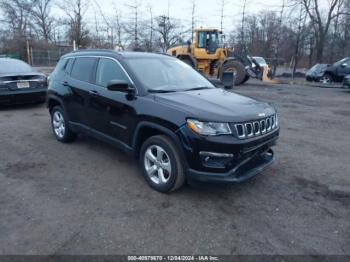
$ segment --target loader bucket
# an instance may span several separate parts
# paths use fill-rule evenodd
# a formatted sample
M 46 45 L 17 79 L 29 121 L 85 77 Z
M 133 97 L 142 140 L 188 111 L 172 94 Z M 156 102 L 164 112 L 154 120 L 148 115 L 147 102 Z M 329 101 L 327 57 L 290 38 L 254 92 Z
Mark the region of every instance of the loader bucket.
M 268 66 L 264 66 L 263 68 L 262 81 L 266 83 L 275 84 L 280 84 L 281 82 L 281 81 L 274 79 L 269 78 L 268 76 L 269 68 Z

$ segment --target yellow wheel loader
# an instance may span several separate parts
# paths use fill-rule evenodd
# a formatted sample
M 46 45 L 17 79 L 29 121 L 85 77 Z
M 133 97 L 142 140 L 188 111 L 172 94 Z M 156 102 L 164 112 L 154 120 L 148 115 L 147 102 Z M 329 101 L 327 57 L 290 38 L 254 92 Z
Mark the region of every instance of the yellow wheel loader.
M 231 49 L 226 48 L 221 45 L 222 33 L 219 29 L 204 29 L 203 28 L 195 30 L 193 43 L 189 42 L 185 45 L 175 46 L 167 50 L 167 54 L 174 56 L 201 72 L 209 78 L 214 78 L 219 79 L 226 88 L 242 84 L 247 81 L 251 77 L 260 79 L 266 82 L 274 82 L 274 80 L 269 79 L 268 74 L 269 70 L 268 66 L 260 67 L 258 63 L 251 57 L 238 55 Z

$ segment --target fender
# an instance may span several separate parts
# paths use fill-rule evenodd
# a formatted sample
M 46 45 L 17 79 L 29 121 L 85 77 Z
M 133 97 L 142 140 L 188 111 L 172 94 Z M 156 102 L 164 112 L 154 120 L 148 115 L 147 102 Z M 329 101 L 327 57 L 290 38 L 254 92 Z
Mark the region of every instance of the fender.
M 140 121 L 135 129 L 135 130 L 132 142 L 132 147 L 135 149 L 137 145 L 137 139 L 139 136 L 139 135 L 141 128 L 145 127 L 149 127 L 160 131 L 163 133 L 164 133 L 171 137 L 172 140 L 178 145 L 180 145 L 180 142 L 178 138 L 174 132 L 168 128 L 152 122 L 146 121 Z
M 179 138 L 178 137 L 178 136 L 174 133 L 178 131 L 173 131 L 165 127 L 155 123 L 146 121 L 141 121 L 137 126 L 134 133 L 132 145 L 135 155 L 139 153 L 140 152 L 136 152 L 137 148 L 137 139 L 139 136 L 140 130 L 144 127 L 149 127 L 158 130 L 163 133 L 169 136 L 173 142 L 174 142 L 178 149 L 180 154 L 180 157 L 186 169 L 187 169 L 188 166 L 187 161 L 185 158 L 185 154 Z
M 47 97 L 46 103 L 46 107 L 49 108 L 49 102 L 50 100 L 54 100 L 60 104 L 63 108 L 65 111 L 65 106 L 63 101 L 59 96 L 52 94 L 48 94 Z
M 50 100 L 54 100 L 60 104 L 61 107 L 62 105 L 64 112 L 65 110 L 66 115 L 68 119 L 68 121 L 70 121 L 70 117 L 68 113 L 68 109 L 67 111 L 66 108 L 65 104 L 62 99 L 58 95 L 54 94 L 48 94 L 47 96 L 47 100 L 46 105 L 48 109 L 49 107 L 49 102 Z

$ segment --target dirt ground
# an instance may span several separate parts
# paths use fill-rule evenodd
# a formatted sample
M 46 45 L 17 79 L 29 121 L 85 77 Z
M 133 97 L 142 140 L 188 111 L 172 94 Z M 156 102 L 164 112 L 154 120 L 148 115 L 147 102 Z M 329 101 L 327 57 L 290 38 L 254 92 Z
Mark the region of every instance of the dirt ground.
M 281 130 L 281 136 L 276 149 L 277 161 L 261 175 L 243 184 L 223 186 L 205 185 L 194 187 L 187 186 L 181 190 L 169 195 L 157 193 L 147 186 L 135 161 L 110 145 L 83 136 L 71 144 L 62 144 L 56 141 L 50 129 L 49 116 L 44 105 L 32 105 L 8 107 L 0 109 L 0 254 L 205 254 L 350 254 L 350 90 L 283 85 L 269 86 L 252 82 L 236 88 L 235 92 L 273 103 L 278 107 Z

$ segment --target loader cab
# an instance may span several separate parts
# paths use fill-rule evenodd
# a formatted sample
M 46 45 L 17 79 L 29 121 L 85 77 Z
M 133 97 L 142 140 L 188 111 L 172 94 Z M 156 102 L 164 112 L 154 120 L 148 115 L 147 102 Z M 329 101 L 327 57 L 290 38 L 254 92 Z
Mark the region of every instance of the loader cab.
M 205 49 L 208 54 L 215 54 L 217 49 L 221 47 L 220 42 L 221 37 L 221 32 L 217 30 L 205 30 L 201 29 L 197 31 L 196 32 L 196 41 L 195 46 L 196 48 Z

